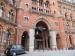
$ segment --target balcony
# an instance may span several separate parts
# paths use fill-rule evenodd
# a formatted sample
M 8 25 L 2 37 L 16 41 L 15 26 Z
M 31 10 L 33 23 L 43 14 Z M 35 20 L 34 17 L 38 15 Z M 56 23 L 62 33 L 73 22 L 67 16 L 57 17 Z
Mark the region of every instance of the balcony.
M 35 13 L 48 16 L 52 16 L 53 18 L 54 14 L 52 14 L 50 9 L 48 8 L 41 7 L 39 6 L 40 7 L 34 6 L 31 7 L 31 12 L 34 13 Z
M 1 20 L 9 24 L 16 25 L 15 17 L 9 17 L 4 14 L 0 15 L 0 22 Z
M 58 2 L 64 4 L 68 5 L 75 6 L 75 2 L 71 1 L 66 0 L 68 1 L 64 0 L 58 0 Z

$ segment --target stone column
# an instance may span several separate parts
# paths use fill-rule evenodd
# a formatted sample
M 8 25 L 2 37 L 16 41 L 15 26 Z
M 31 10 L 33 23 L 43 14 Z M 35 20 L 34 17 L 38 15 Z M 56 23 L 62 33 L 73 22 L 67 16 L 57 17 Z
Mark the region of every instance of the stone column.
M 50 38 L 50 46 L 52 49 L 56 49 L 57 48 L 56 37 L 56 31 L 52 30 L 50 32 L 49 30 Z
M 34 51 L 34 39 L 35 29 L 29 29 L 29 50 L 30 52 Z

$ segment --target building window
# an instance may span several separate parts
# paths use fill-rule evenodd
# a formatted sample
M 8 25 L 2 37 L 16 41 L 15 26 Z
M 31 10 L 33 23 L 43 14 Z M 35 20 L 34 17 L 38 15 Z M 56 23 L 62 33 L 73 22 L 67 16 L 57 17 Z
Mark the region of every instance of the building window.
M 68 16 L 66 12 L 65 14 L 65 18 L 68 18 Z
M 47 1 L 46 0 L 45 5 L 46 8 L 49 7 L 49 1 Z
M 73 45 L 72 40 L 72 35 L 69 35 L 69 40 L 71 45 Z
M 1 4 L 0 2 L 0 16 L 2 16 L 3 12 L 3 7 L 4 7 L 2 2 Z
M 54 9 L 54 14 L 56 14 L 56 11 Z
M 54 5 L 55 5 L 54 1 L 53 4 Z
M 15 10 L 11 9 L 8 14 L 9 20 L 10 21 L 12 21 L 13 22 L 15 18 L 14 17 L 14 11 Z
M 37 0 L 32 0 L 32 4 L 36 4 L 37 2 Z
M 13 1 L 13 5 L 14 5 L 16 1 L 14 0 Z
M 70 18 L 72 21 L 72 13 L 70 13 Z
M 66 22 L 66 26 L 69 26 L 69 22 Z
M 29 17 L 28 16 L 24 16 L 24 21 L 27 23 L 29 21 Z
M 28 4 L 24 4 L 26 5 L 26 8 L 28 8 Z
M 43 4 L 43 0 L 39 0 L 39 5 L 42 6 Z

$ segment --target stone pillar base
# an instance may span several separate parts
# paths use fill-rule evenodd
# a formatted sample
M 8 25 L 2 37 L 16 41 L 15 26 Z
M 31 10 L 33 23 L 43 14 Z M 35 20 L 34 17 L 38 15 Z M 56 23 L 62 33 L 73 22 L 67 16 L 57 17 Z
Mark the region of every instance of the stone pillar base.
M 29 32 L 29 52 L 33 52 L 34 50 L 34 40 L 35 36 L 34 38 L 35 30 L 36 29 L 30 29 Z
M 57 45 L 56 38 L 56 31 L 52 30 L 49 32 L 50 36 L 50 45 L 51 49 L 57 49 Z

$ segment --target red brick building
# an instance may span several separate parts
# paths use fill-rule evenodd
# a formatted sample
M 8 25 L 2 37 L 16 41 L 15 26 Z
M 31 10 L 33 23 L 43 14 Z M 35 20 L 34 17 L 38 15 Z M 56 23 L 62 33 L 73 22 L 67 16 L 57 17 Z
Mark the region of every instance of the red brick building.
M 16 24 L 17 26 L 16 21 L 16 10 L 14 2 L 11 0 L 0 0 L 0 52 L 4 52 L 3 51 L 7 46 L 11 44 L 16 43 L 15 39 L 16 41 Z
M 74 28 L 75 23 L 74 18 L 74 13 L 75 15 L 74 10 L 75 8 L 74 8 L 75 4 L 74 6 L 73 2 L 69 1 L 59 0 L 18 0 L 17 5 L 18 3 L 17 16 L 18 21 L 17 38 L 17 43 L 22 44 L 26 49 L 27 50 L 31 51 L 45 49 L 66 49 L 72 47 L 74 47 L 75 45 L 74 38 L 75 32 L 74 30 L 75 26 Z M 67 25 L 68 22 L 71 25 Z M 67 8 L 66 10 L 64 9 Z M 71 9 L 72 7 L 73 9 Z M 70 20 L 71 19 L 73 20 Z
M 74 1 L 60 0 L 15 0 L 16 4 L 10 3 L 4 0 L 3 0 L 6 5 L 4 8 L 5 8 L 5 10 L 4 14 L 7 16 L 9 16 L 9 14 L 6 14 L 11 10 L 12 12 L 11 8 L 13 8 L 14 13 L 14 17 L 18 17 L 17 18 L 17 28 L 16 25 L 16 18 L 13 20 L 15 21 L 9 21 L 13 19 L 10 19 L 8 18 L 10 17 L 6 18 L 10 20 L 6 21 L 5 19 L 6 17 L 2 19 L 2 16 L 0 20 L 1 25 L 0 30 L 1 30 L 0 33 L 1 39 L 0 39 L 2 44 L 1 45 L 0 47 L 3 46 L 3 32 L 9 33 L 9 38 L 10 36 L 12 37 L 7 39 L 9 40 L 7 41 L 9 45 L 9 41 L 11 45 L 12 44 L 16 42 L 18 44 L 22 44 L 20 45 L 24 46 L 27 51 L 42 50 L 63 49 L 74 48 L 75 46 L 75 21 L 74 17 L 75 13 L 74 14 L 75 10 L 75 6 Z M 12 0 L 10 0 L 8 1 L 12 2 Z M 16 5 L 16 8 L 14 6 L 12 5 Z M 1 9 L 1 15 L 2 13 L 3 9 L 2 11 Z M 10 30 L 7 29 L 12 29 Z M 17 10 L 15 9 L 17 8 Z M 12 14 L 11 12 L 10 14 Z M 8 3 L 5 3 L 6 2 Z

